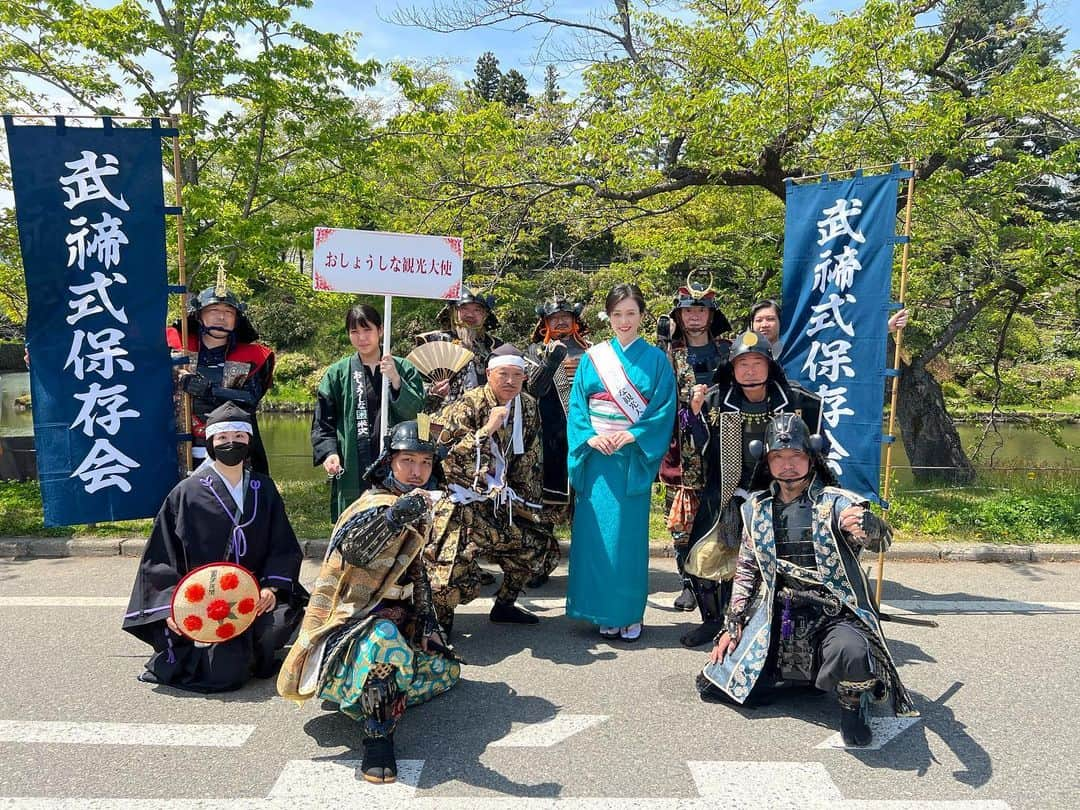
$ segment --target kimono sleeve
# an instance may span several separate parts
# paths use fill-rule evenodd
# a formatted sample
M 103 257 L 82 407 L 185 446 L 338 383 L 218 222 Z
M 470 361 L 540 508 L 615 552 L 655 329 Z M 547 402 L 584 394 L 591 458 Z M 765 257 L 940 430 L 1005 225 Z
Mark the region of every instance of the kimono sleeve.
M 398 372 L 401 378 L 401 384 L 395 396 L 392 390 L 390 403 L 391 419 L 391 424 L 396 424 L 400 422 L 415 419 L 417 414 L 423 409 L 425 402 L 423 379 L 414 365 L 406 359 L 395 357 L 394 361 Z
M 661 351 L 653 349 L 654 359 L 651 397 L 644 413 L 628 430 L 635 437 L 635 442 L 629 445 L 631 456 L 627 482 L 627 495 L 640 494 L 649 490 L 657 472 L 661 460 L 669 448 L 676 408 L 675 378 L 670 364 Z
M 187 570 L 182 540 L 177 528 L 181 499 L 181 488 L 179 484 L 169 495 L 156 516 L 151 534 L 144 549 L 123 622 L 124 629 L 149 644 L 153 632 L 151 628 L 155 623 L 163 621 L 170 615 L 172 598 L 177 584 Z
M 439 444 L 448 449 L 442 465 L 448 481 L 466 487 L 471 487 L 479 469 L 487 469 L 492 466 L 490 450 L 487 438 L 477 439 L 476 432 L 483 424 L 480 418 L 482 414 L 475 410 L 468 398 L 462 398 L 444 407 L 434 421 L 443 426 L 443 430 L 439 438 Z M 479 467 L 477 463 L 477 452 L 479 446 Z
M 266 495 L 266 506 L 269 510 L 268 541 L 269 551 L 261 568 L 256 574 L 262 587 L 269 587 L 292 593 L 306 593 L 299 582 L 300 567 L 303 557 L 303 553 L 285 510 L 284 503 L 274 483 L 268 479 L 264 479 L 264 485 L 268 491 Z
M 336 382 L 340 376 L 335 373 L 336 364 L 328 369 L 320 382 L 316 395 L 316 404 L 311 427 L 311 440 L 313 456 L 313 466 L 319 466 L 328 457 L 333 454 L 344 455 L 338 444 L 337 429 L 340 418 L 339 410 L 342 399 L 339 386 Z
M 586 443 L 596 435 L 589 417 L 588 400 L 585 378 L 596 375 L 591 358 L 587 352 L 582 356 L 575 374 L 571 388 L 567 418 L 568 464 L 568 472 L 571 485 L 579 492 L 583 486 L 583 469 L 588 453 L 596 451 Z

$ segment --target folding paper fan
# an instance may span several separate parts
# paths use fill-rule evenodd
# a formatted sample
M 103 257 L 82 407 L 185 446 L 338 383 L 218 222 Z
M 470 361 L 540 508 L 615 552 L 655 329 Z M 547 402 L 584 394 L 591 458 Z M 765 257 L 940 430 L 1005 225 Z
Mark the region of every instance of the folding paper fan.
M 447 341 L 439 340 L 425 343 L 415 348 L 406 358 L 429 380 L 436 381 L 448 379 L 463 369 L 474 357 L 473 353 L 458 344 Z

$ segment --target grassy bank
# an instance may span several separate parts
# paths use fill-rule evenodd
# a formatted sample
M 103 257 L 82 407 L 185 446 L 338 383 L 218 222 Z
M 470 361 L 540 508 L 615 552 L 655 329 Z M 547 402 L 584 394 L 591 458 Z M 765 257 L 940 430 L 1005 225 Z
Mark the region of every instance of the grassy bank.
M 973 542 L 1026 544 L 1043 543 L 1080 543 L 1080 483 L 1063 478 L 1004 485 L 987 475 L 978 487 L 932 491 L 899 492 L 893 497 L 889 520 L 897 531 L 897 541 Z M 148 519 L 72 527 L 44 528 L 38 482 L 0 482 L 0 536 L 60 536 L 87 537 L 148 536 L 152 522 Z M 301 538 L 324 538 L 329 532 L 328 489 L 326 483 L 315 481 L 279 481 L 292 524 Z M 655 498 L 650 523 L 650 535 L 654 543 L 668 543 L 661 498 Z M 566 538 L 565 527 L 558 534 Z

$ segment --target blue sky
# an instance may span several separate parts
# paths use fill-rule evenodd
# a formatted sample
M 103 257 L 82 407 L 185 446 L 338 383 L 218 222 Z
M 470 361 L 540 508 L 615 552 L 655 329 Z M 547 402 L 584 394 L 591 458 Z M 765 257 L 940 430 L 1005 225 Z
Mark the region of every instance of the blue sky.
M 460 79 L 471 78 L 476 58 L 485 51 L 493 51 L 499 59 L 502 70 L 516 68 L 524 74 L 533 92 L 541 90 L 547 62 L 554 60 L 536 56 L 543 48 L 545 30 L 539 26 L 517 31 L 507 25 L 447 34 L 436 33 L 417 28 L 399 26 L 388 21 L 399 8 L 431 6 L 429 0 L 378 0 L 374 3 L 357 4 L 352 0 L 314 0 L 314 7 L 300 16 L 320 30 L 349 30 L 360 34 L 359 56 L 385 61 L 442 59 L 450 63 L 450 70 Z M 1067 29 L 1066 46 L 1069 51 L 1080 49 L 1080 0 L 1049 0 L 1043 17 L 1050 25 Z M 563 0 L 548 0 L 551 15 L 579 19 L 583 10 L 608 10 L 612 6 L 610 0 L 580 0 L 574 3 Z M 850 0 L 814 0 L 804 5 L 822 17 L 860 7 L 863 3 Z M 559 64 L 562 89 L 573 91 L 577 83 L 569 65 Z

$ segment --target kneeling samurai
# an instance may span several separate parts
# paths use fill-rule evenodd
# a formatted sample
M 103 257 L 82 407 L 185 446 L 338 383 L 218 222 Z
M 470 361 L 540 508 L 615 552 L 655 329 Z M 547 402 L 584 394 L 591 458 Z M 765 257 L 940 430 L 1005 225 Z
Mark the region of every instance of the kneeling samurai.
M 407 706 L 418 705 L 448 690 L 460 679 L 460 664 L 447 644 L 436 618 L 421 553 L 435 525 L 445 524 L 453 505 L 430 487 L 442 476 L 424 415 L 420 419 L 395 425 L 383 453 L 364 475 L 372 487 L 342 513 L 335 526 L 300 633 L 284 663 L 276 685 L 282 697 L 300 702 L 315 696 L 336 703 L 342 712 L 360 722 L 364 751 L 361 769 L 365 780 L 374 783 L 395 782 L 397 774 L 393 737 L 396 726 Z
M 756 441 L 750 451 L 761 457 L 753 484 L 756 491 L 742 506 L 744 531 L 724 630 L 717 636 L 710 663 L 697 679 L 702 695 L 740 704 L 756 702 L 764 691 L 780 685 L 809 684 L 839 697 L 841 734 L 847 745 L 866 746 L 873 740 L 868 718 L 870 703 L 890 697 L 896 715 L 915 715 L 909 694 L 902 685 L 887 646 L 866 579 L 858 560 L 861 549 L 886 549 L 892 540 L 890 527 L 868 509 L 868 502 L 857 494 L 834 486 L 834 479 L 821 454 L 821 441 L 796 414 L 779 414 L 768 423 L 763 445 Z

